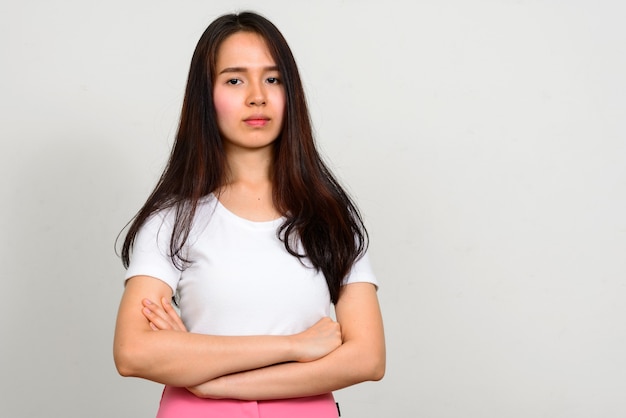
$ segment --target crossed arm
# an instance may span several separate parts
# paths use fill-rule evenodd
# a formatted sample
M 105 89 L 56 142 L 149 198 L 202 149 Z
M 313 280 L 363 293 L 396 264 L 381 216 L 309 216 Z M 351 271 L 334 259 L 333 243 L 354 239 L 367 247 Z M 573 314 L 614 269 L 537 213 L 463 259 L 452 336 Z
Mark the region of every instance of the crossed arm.
M 175 386 L 186 387 L 199 397 L 247 399 L 259 400 L 307 396 L 325 393 L 367 380 L 378 380 L 383 377 L 385 366 L 385 351 L 382 321 L 374 286 L 368 283 L 355 283 L 343 287 L 336 308 L 337 323 L 326 317 L 303 333 L 290 336 L 223 337 L 187 333 L 182 323 L 169 304 L 171 289 L 160 280 L 144 276 L 129 279 L 120 308 L 116 330 L 114 353 L 117 367 L 122 375 L 140 377 Z

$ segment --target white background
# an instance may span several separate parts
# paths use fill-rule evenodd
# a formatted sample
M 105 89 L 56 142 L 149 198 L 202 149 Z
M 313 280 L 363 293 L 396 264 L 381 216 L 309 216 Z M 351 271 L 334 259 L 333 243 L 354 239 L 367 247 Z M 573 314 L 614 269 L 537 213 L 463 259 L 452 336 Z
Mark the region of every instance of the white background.
M 382 1 L 155 1 L 3 0 L 0 4 L 0 185 L 3 199 L 0 207 L 2 303 L 0 307 L 0 417 L 152 417 L 160 396 L 159 384 L 117 376 L 111 356 L 115 314 L 122 291 L 123 267 L 114 252 L 115 237 L 147 197 L 165 163 L 175 130 L 190 58 L 197 39 L 211 20 L 223 13 L 250 8 L 265 14 L 285 33 L 300 65 L 321 150 L 360 204 L 371 232 L 373 262 L 382 285 L 379 293 L 385 318 L 388 348 L 388 372 L 383 382 L 363 384 L 337 393 L 344 417 L 626 417 L 626 54 L 625 5 L 617 1 L 500 0 Z

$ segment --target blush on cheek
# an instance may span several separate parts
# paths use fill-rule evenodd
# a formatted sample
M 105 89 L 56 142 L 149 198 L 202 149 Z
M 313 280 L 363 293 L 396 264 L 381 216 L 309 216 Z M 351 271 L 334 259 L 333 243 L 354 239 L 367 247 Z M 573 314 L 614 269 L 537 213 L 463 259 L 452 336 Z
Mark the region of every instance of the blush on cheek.
M 218 119 L 219 119 L 229 112 L 229 108 L 230 108 L 228 101 L 224 99 L 222 95 L 221 96 L 218 92 L 214 92 L 214 96 L 213 100 Z
M 218 118 L 222 119 L 227 118 L 241 110 L 242 99 L 241 95 L 235 93 L 230 89 L 218 84 L 213 90 L 213 101 Z

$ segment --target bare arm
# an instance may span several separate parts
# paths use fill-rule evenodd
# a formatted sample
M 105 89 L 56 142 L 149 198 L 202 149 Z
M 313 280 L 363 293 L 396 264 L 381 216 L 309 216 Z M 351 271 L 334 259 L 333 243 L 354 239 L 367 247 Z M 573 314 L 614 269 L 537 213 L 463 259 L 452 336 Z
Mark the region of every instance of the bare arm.
M 382 320 L 374 286 L 368 283 L 352 283 L 342 289 L 336 308 L 337 319 L 340 323 L 343 336 L 343 345 L 322 358 L 308 363 L 286 363 L 249 371 L 228 375 L 189 389 L 194 394 L 201 397 L 253 400 L 275 399 L 308 396 L 325 393 L 368 380 L 379 380 L 383 377 L 385 369 L 385 347 Z
M 233 337 L 213 336 L 177 331 L 175 324 L 170 324 L 167 329 L 156 332 L 154 322 L 159 322 L 156 317 L 150 318 L 151 312 L 144 311 L 145 299 L 158 302 L 172 298 L 171 288 L 160 280 L 147 276 L 136 276 L 128 280 L 120 306 L 117 319 L 114 343 L 114 359 L 120 375 L 139 377 L 166 384 L 184 387 L 197 385 L 224 375 L 255 369 L 287 361 L 311 361 L 327 354 L 341 344 L 339 326 L 327 318 L 302 333 L 291 336 L 251 336 Z

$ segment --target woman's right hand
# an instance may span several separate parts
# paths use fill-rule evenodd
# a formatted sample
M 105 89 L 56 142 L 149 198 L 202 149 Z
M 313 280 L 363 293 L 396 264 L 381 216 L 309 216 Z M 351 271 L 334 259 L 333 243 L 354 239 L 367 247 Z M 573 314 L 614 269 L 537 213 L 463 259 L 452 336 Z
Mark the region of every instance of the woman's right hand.
M 324 317 L 308 329 L 298 334 L 292 335 L 296 344 L 297 361 L 302 362 L 308 362 L 313 361 L 325 356 L 339 347 L 342 343 L 341 329 L 340 324 L 328 317 Z

